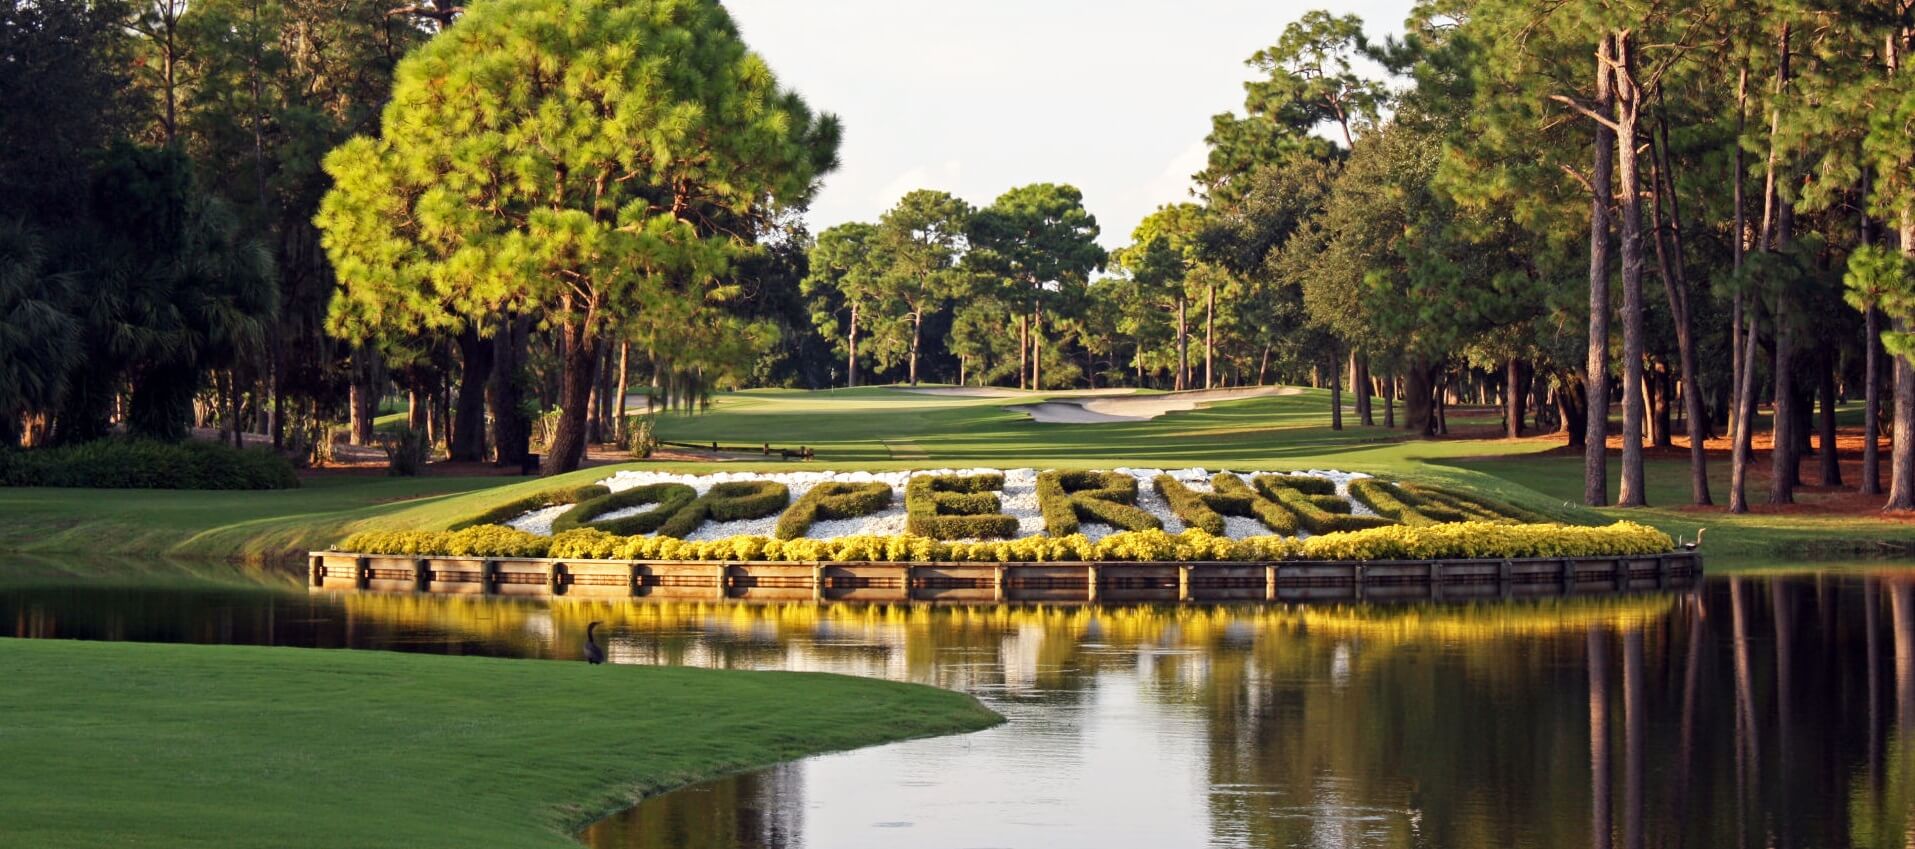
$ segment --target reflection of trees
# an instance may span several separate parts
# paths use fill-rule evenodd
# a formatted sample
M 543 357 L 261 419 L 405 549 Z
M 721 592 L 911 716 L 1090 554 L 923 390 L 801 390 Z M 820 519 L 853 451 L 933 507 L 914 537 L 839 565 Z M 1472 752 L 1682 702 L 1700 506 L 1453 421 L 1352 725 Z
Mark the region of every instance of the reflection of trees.
M 1752 576 L 1710 581 L 1691 598 L 1651 595 L 1452 605 L 1289 607 L 977 607 L 673 604 L 281 592 L 247 579 L 211 587 L 196 573 L 149 582 L 136 569 L 130 589 L 0 589 L 0 623 L 42 635 L 369 646 L 571 657 L 589 620 L 606 620 L 614 658 L 624 662 L 819 670 L 924 682 L 978 693 L 1014 716 L 1035 761 L 1070 762 L 1098 743 L 1082 735 L 1101 689 L 1133 697 L 1152 722 L 1178 723 L 1197 749 L 1192 764 L 1213 783 L 1207 809 L 1218 844 L 1629 846 L 1906 846 L 1915 843 L 1915 572 L 1808 580 Z M 752 820 L 750 791 L 678 816 L 683 823 L 727 805 L 732 817 L 699 828 L 741 843 L 800 824 Z
M 1903 847 L 1915 845 L 1915 584 L 1906 579 L 1886 580 L 1894 654 L 1895 722 L 1888 744 L 1851 783 L 1849 801 L 1849 843 L 1856 847 Z M 1870 755 L 1877 755 L 1875 729 L 1870 727 Z M 1873 679 L 1871 682 L 1870 718 L 1874 720 Z
M 1611 794 L 1613 787 L 1611 773 L 1608 710 L 1609 695 L 1608 676 L 1609 662 L 1607 656 L 1605 635 L 1594 628 L 1588 632 L 1586 664 L 1589 683 L 1588 709 L 1589 713 L 1591 808 L 1590 845 L 1596 849 L 1608 849 L 1612 844 L 1613 827 Z
M 803 824 L 803 767 L 797 764 L 788 764 L 701 785 L 697 793 L 668 794 L 594 824 L 581 835 L 586 844 L 598 849 L 638 849 L 642 847 L 672 847 L 676 849 L 776 849 L 801 843 Z

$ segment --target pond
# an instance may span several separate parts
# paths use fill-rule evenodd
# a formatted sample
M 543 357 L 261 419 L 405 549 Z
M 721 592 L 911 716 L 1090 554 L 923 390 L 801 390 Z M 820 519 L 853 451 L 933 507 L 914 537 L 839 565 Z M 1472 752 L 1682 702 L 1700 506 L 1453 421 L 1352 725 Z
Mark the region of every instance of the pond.
M 823 756 L 663 794 L 593 826 L 581 837 L 591 847 L 1287 847 L 1291 846 L 1736 847 L 1904 846 L 1915 831 L 1915 570 L 1879 564 L 1710 577 L 1698 591 L 1457 605 L 1281 607 L 949 608 L 601 604 L 372 595 L 306 595 L 296 574 L 205 566 L 7 561 L 0 568 L 0 636 L 247 643 L 576 658 L 586 622 L 604 619 L 613 662 L 828 671 L 920 682 L 969 691 L 1010 720 L 994 730 Z

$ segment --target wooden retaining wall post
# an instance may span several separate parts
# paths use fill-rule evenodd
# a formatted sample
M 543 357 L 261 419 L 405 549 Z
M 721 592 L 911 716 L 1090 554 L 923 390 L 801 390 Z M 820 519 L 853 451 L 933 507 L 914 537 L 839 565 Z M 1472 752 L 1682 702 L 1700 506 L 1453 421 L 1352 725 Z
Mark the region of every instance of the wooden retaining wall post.
M 1175 600 L 1180 603 L 1241 600 L 1310 600 L 1414 597 L 1416 580 L 1426 581 L 1429 599 L 1488 596 L 1497 589 L 1505 599 L 1547 591 L 1552 570 L 1564 596 L 1608 586 L 1621 593 L 1636 587 L 1635 563 L 1642 563 L 1658 589 L 1690 585 L 1702 575 L 1701 557 L 1681 551 L 1631 556 L 1378 561 L 1150 562 L 1120 565 L 1083 561 L 1030 563 L 786 562 L 588 560 L 575 563 L 555 559 L 404 556 L 325 552 L 309 554 L 308 582 L 315 590 L 349 588 L 364 590 L 563 596 L 580 593 L 599 598 L 621 595 L 611 580 L 622 571 L 628 581 L 624 596 L 725 601 L 804 599 L 807 587 L 801 582 L 808 566 L 811 578 L 809 594 L 814 603 L 833 600 L 834 580 L 828 571 L 837 564 L 850 580 L 835 580 L 838 597 L 871 602 L 1075 602 L 1096 604 L 1111 600 Z M 709 594 L 700 591 L 695 576 L 702 571 L 714 578 Z M 480 568 L 477 587 L 464 578 L 475 560 Z M 1371 565 L 1377 566 L 1378 587 L 1368 586 Z M 1104 574 L 1116 568 L 1111 588 L 1104 587 Z M 1075 573 L 1083 577 L 1082 594 L 1075 592 Z M 1195 585 L 1198 570 L 1206 576 L 1203 588 Z M 981 572 L 989 575 L 989 593 L 984 591 Z M 1497 588 L 1475 586 L 1495 580 Z

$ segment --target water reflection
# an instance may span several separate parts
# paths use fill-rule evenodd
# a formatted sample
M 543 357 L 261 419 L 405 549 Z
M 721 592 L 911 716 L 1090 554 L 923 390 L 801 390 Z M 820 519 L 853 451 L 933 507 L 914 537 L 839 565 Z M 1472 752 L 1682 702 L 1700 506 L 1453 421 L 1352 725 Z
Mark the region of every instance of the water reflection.
M 1694 593 L 1446 606 L 1287 608 L 928 608 L 609 604 L 368 595 L 307 596 L 272 574 L 0 584 L 0 635 L 288 644 L 572 658 L 588 621 L 606 620 L 614 662 L 831 671 L 929 683 L 973 692 L 1012 721 L 992 731 L 831 755 L 665 794 L 593 827 L 583 837 L 592 847 L 1139 846 L 1892 847 L 1915 839 L 1915 572 L 1857 572 L 1716 578 Z

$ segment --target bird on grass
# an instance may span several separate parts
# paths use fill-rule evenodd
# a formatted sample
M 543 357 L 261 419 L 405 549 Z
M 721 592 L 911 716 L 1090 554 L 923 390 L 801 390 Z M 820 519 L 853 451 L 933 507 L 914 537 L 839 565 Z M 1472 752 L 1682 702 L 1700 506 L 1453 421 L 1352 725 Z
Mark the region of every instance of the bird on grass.
M 594 629 L 602 623 L 593 620 L 588 626 L 584 647 L 585 660 L 589 663 L 595 665 L 604 663 L 606 659 L 605 650 L 594 641 Z
M 1689 551 L 1693 551 L 1699 548 L 1702 543 L 1703 536 L 1707 528 L 1699 528 L 1696 537 L 1694 541 L 1685 541 L 1683 537 L 1678 536 L 1678 545 L 1683 549 Z

